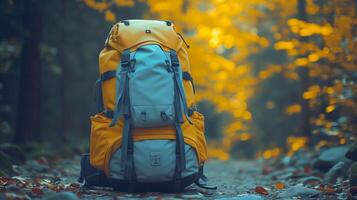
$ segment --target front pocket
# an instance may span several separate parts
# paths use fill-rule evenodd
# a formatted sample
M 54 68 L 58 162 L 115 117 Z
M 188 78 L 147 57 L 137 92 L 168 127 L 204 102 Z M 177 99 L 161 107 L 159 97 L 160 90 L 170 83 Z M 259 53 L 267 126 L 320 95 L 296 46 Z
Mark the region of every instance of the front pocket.
M 202 164 L 207 160 L 207 147 L 204 130 L 204 116 L 200 113 L 196 111 L 191 115 L 190 119 L 191 117 L 192 124 L 191 124 L 186 120 L 184 124 L 181 126 L 182 128 L 185 140 L 186 143 L 191 145 L 195 149 L 199 159 L 199 163 Z
M 169 105 L 151 105 L 147 106 L 143 105 L 134 105 L 132 108 L 132 117 L 134 126 L 143 128 L 144 127 L 158 127 L 165 126 L 173 124 L 174 120 L 174 108 L 172 104 L 167 104 Z
M 111 124 L 111 119 L 106 117 L 101 114 L 96 115 L 91 117 L 91 126 L 90 149 L 90 162 L 92 166 L 98 169 L 105 171 L 105 165 L 107 153 L 114 144 L 121 141 L 122 137 L 123 121 L 119 120 L 117 124 L 113 127 L 109 127 L 110 122 Z

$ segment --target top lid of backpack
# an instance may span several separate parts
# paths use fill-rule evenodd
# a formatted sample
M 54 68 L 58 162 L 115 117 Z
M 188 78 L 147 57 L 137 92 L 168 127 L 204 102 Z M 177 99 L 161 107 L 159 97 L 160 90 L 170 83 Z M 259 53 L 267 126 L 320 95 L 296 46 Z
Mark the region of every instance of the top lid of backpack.
M 147 44 L 152 43 L 157 43 L 163 46 L 177 51 L 181 48 L 182 44 L 182 40 L 175 30 L 173 23 L 168 21 L 148 20 L 123 20 L 113 26 L 107 40 L 105 44 L 121 52 L 125 49 L 134 48 L 139 45 Z

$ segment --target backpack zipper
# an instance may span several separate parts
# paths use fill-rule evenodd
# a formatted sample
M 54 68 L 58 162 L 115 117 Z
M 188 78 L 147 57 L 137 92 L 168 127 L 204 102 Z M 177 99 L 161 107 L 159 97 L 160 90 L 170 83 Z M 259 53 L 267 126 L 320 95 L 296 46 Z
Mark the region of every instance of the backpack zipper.
M 190 44 L 189 46 L 183 37 L 180 33 L 177 33 L 181 38 L 185 44 L 187 48 L 190 48 Z

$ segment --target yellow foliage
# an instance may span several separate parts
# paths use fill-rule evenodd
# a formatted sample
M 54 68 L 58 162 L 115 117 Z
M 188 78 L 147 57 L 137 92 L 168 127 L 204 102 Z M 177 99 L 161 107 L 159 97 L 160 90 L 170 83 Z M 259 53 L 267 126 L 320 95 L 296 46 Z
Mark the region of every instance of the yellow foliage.
M 220 148 L 213 148 L 209 146 L 208 151 L 208 156 L 211 158 L 215 158 L 221 160 L 228 160 L 230 157 L 229 153 L 228 153 L 224 151 Z
M 319 60 L 320 56 L 319 55 L 315 53 L 311 53 L 310 55 L 309 53 L 308 60 L 311 62 L 315 62 Z
M 297 58 L 295 61 L 296 66 L 305 66 L 309 64 L 309 60 L 305 58 Z
M 320 86 L 316 85 L 311 86 L 309 87 L 308 91 L 304 92 L 303 94 L 303 98 L 306 99 L 312 99 L 316 98 L 319 94 L 321 90 Z
M 239 134 L 239 140 L 244 141 L 246 141 L 252 138 L 252 135 L 248 133 L 241 133 L 243 134 Z
M 270 159 L 278 156 L 282 153 L 282 149 L 277 147 L 270 149 L 268 149 L 263 151 L 262 156 L 265 159 Z
M 91 8 L 101 12 L 102 11 L 106 10 L 109 6 L 110 5 L 106 2 L 98 2 L 95 0 L 83 0 L 86 5 Z
M 135 5 L 135 4 L 134 0 L 114 0 L 115 4 L 118 6 L 124 6 L 131 7 Z
M 291 105 L 287 107 L 285 112 L 289 115 L 290 115 L 301 112 L 301 105 L 299 104 L 294 104 L 292 105 Z
M 333 33 L 333 29 L 330 24 L 322 25 L 313 23 L 309 23 L 298 19 L 293 18 L 288 20 L 288 24 L 290 27 L 292 32 L 304 37 L 314 35 L 320 35 L 327 36 Z
M 287 139 L 287 146 L 289 150 L 288 153 L 288 155 L 292 155 L 295 152 L 306 146 L 308 142 L 308 139 L 309 138 L 300 136 L 301 137 L 295 136 L 289 136 Z
M 274 49 L 281 50 L 290 50 L 294 48 L 295 46 L 293 42 L 289 41 L 280 41 L 276 43 L 275 43 L 274 47 L 276 48 Z
M 108 9 L 105 13 L 105 19 L 106 21 L 114 23 L 116 21 L 116 17 L 114 13 L 109 10 Z
M 335 110 L 336 106 L 334 105 L 328 105 L 330 106 L 326 107 L 326 112 L 329 113 Z

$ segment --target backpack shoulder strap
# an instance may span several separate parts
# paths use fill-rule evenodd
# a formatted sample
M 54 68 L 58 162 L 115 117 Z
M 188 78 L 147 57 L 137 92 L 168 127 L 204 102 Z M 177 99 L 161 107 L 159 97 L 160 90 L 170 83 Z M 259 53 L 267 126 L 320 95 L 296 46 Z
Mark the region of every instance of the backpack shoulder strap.
M 203 167 L 204 167 L 203 165 L 199 167 L 199 177 L 195 182 L 196 185 L 202 188 L 211 190 L 215 190 L 219 187 L 215 186 L 210 186 L 208 183 L 208 179 L 204 174 Z

